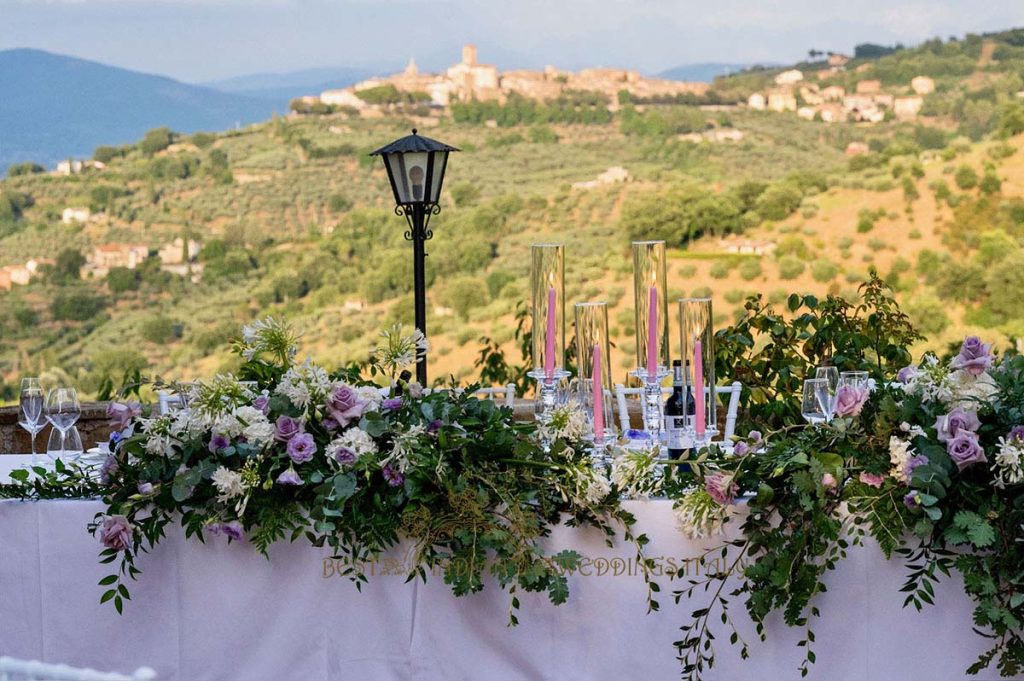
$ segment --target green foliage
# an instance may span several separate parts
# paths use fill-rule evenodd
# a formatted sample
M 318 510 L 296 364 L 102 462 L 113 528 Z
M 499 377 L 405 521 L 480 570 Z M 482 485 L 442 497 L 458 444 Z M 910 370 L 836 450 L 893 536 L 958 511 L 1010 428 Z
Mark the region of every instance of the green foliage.
M 162 345 L 180 337 L 182 330 L 181 325 L 177 324 L 171 319 L 162 315 L 156 315 L 144 320 L 140 326 L 140 333 L 144 340 L 153 343 Z
M 50 304 L 50 312 L 53 319 L 60 321 L 88 321 L 99 315 L 106 306 L 106 301 L 101 297 L 93 294 L 84 289 L 75 288 L 61 290 L 55 295 Z
M 946 312 L 946 305 L 940 300 L 934 296 L 925 294 L 911 298 L 905 305 L 907 315 L 918 330 L 927 335 L 938 335 L 947 328 L 950 322 Z
M 778 269 L 780 279 L 787 280 L 797 279 L 805 270 L 805 265 L 803 261 L 791 255 L 784 255 L 778 259 Z
M 77 249 L 67 248 L 60 251 L 57 255 L 55 264 L 50 274 L 50 279 L 55 283 L 68 283 L 80 280 L 81 268 L 87 263 L 85 258 Z
M 811 272 L 814 279 L 819 282 L 826 283 L 831 281 L 839 274 L 839 267 L 834 263 L 826 259 L 817 259 L 811 263 Z
M 803 193 L 797 184 L 782 183 L 769 186 L 756 200 L 755 209 L 763 218 L 771 220 L 782 220 L 797 210 L 803 198 Z
M 140 281 L 135 270 L 124 267 L 114 267 L 109 270 L 106 279 L 106 283 L 110 292 L 115 295 L 121 293 L 138 290 Z
M 174 135 L 170 129 L 166 127 L 160 127 L 148 131 L 138 145 L 139 150 L 146 156 L 152 156 L 161 151 L 165 150 L 173 141 Z
M 631 195 L 624 204 L 620 220 L 621 227 L 632 240 L 664 240 L 672 246 L 682 246 L 704 234 L 719 236 L 738 232 L 742 230 L 741 206 L 738 200 L 729 194 L 713 195 L 692 184 L 678 184 L 658 192 L 648 192 Z
M 739 273 L 742 279 L 749 281 L 757 278 L 762 275 L 762 268 L 759 259 L 745 259 L 739 267 Z
M 481 194 L 479 187 L 474 182 L 460 182 L 451 186 L 450 190 L 454 202 L 457 207 L 467 207 L 475 205 L 479 199 Z
M 7 169 L 7 178 L 37 174 L 45 172 L 45 167 L 37 163 L 32 162 L 24 162 L 11 164 Z
M 584 92 L 566 92 L 557 99 L 541 103 L 514 93 L 509 95 L 504 103 L 489 101 L 456 102 L 451 105 L 452 118 L 457 123 L 481 125 L 490 120 L 496 121 L 499 127 L 556 123 L 602 125 L 611 121 L 611 114 L 607 108 L 607 99 L 603 94 Z
M 965 164 L 959 166 L 955 172 L 954 179 L 958 187 L 963 190 L 967 190 L 972 189 L 978 186 L 979 180 L 977 172 L 970 166 Z
M 368 104 L 381 105 L 412 104 L 422 104 L 427 103 L 432 99 L 427 92 L 416 92 L 400 91 L 392 84 L 385 84 L 379 86 L 358 91 L 357 96 Z

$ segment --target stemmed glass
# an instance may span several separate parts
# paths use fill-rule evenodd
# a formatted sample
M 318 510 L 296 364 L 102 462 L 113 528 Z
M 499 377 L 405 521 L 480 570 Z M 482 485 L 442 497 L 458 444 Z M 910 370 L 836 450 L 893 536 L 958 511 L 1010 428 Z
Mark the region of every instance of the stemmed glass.
M 832 398 L 829 393 L 828 379 L 823 378 L 805 379 L 803 386 L 802 404 L 801 411 L 803 418 L 809 423 L 814 425 L 826 422 L 830 418 Z
M 833 365 L 824 365 L 816 368 L 815 378 L 827 381 L 827 401 L 822 402 L 826 412 L 827 420 L 831 420 L 832 415 L 832 409 L 834 406 L 836 393 L 840 384 L 840 374 L 837 367 Z
M 47 420 L 61 433 L 61 452 L 62 458 L 65 451 L 65 445 L 68 431 L 74 426 L 80 416 L 80 406 L 76 390 L 69 387 L 59 387 L 53 389 L 48 393 L 45 407 Z
M 36 454 L 36 437 L 46 425 L 43 418 L 44 398 L 43 392 L 38 378 L 24 378 L 21 382 L 21 387 L 19 403 L 19 425 L 31 435 L 32 466 L 37 463 Z
M 848 386 L 858 388 L 868 388 L 870 384 L 869 381 L 869 375 L 867 371 L 845 371 L 840 374 L 838 387 Z

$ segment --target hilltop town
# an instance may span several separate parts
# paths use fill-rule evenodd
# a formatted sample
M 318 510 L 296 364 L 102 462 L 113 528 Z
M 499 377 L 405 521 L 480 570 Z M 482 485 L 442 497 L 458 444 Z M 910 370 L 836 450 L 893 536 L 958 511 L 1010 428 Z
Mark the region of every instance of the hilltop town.
M 512 94 L 535 100 L 553 100 L 571 92 L 581 91 L 602 94 L 614 105 L 620 92 L 624 91 L 639 99 L 689 95 L 700 96 L 710 90 L 708 84 L 645 77 L 636 71 L 613 68 L 589 68 L 576 72 L 564 71 L 549 65 L 542 71 L 520 69 L 501 72 L 493 65 L 479 63 L 475 45 L 465 45 L 462 50 L 462 60 L 439 74 L 421 73 L 413 58 L 402 73 L 386 77 L 368 79 L 347 88 L 328 90 L 317 95 L 301 98 L 296 106 L 317 104 L 352 108 L 370 117 L 380 108 L 377 104 L 381 90 L 393 90 L 438 108 L 448 107 L 452 102 L 483 101 L 503 102 Z

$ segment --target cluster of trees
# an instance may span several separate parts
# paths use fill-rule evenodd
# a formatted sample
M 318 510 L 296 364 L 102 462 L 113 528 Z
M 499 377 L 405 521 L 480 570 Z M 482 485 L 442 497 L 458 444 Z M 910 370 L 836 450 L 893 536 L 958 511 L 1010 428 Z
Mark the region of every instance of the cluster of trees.
M 664 107 L 649 109 L 641 113 L 631 105 L 627 105 L 622 109 L 620 117 L 620 129 L 624 134 L 640 136 L 660 138 L 702 130 L 708 127 L 708 119 L 706 114 L 697 107 Z
M 28 175 L 37 174 L 45 172 L 45 168 L 41 165 L 34 162 L 29 161 L 25 162 L 11 164 L 7 170 L 7 176 L 9 178 Z
M 612 115 L 608 108 L 607 98 L 600 93 L 584 92 L 567 92 L 557 99 L 541 102 L 513 93 L 507 98 L 506 103 L 473 101 L 452 104 L 451 109 L 453 120 L 458 123 L 481 125 L 490 120 L 495 120 L 500 127 L 549 123 L 604 125 L 612 121 Z
M 735 92 L 721 92 L 713 88 L 701 95 L 693 93 L 681 93 L 673 95 L 659 95 L 644 97 L 638 97 L 625 90 L 621 90 L 617 94 L 619 105 L 680 105 L 687 106 L 733 104 L 743 101 Z
M 623 206 L 620 225 L 630 238 L 636 240 L 665 240 L 669 245 L 680 247 L 703 235 L 719 236 L 739 232 L 764 220 L 782 220 L 798 209 L 805 196 L 826 189 L 825 177 L 812 173 L 793 173 L 784 180 L 772 183 L 747 181 L 719 194 L 710 193 L 706 187 L 693 183 L 676 184 L 660 191 L 634 195 Z
M 360 99 L 369 104 L 378 105 L 417 105 L 428 104 L 431 100 L 431 96 L 425 92 L 411 92 L 398 90 L 394 85 L 386 84 L 375 87 L 361 90 L 356 94 Z
M 325 115 L 339 113 L 345 113 L 352 115 L 359 113 L 354 108 L 327 104 L 317 99 L 311 100 L 304 98 L 295 98 L 289 101 L 289 109 L 297 114 L 316 115 Z

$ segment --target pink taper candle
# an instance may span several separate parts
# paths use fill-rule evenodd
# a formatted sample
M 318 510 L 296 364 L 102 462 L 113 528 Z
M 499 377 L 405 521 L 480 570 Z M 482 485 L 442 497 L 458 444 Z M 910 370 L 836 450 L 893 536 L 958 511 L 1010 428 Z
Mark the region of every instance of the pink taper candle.
M 657 379 L 658 357 L 658 294 L 657 287 L 653 286 L 650 289 L 648 334 L 647 341 L 647 362 L 648 378 L 649 382 L 655 382 Z
M 704 379 L 703 370 L 702 345 L 701 341 L 697 340 L 694 345 L 694 390 L 695 412 L 695 432 L 698 437 L 704 437 L 706 430 L 706 421 Z
M 549 381 L 553 379 L 555 367 L 556 323 L 556 292 L 554 287 L 549 287 L 548 292 L 547 317 L 545 356 L 545 371 L 546 377 Z
M 599 443 L 603 442 L 604 435 L 603 394 L 603 381 L 601 352 L 599 344 L 595 344 L 593 348 L 593 423 L 595 442 Z

